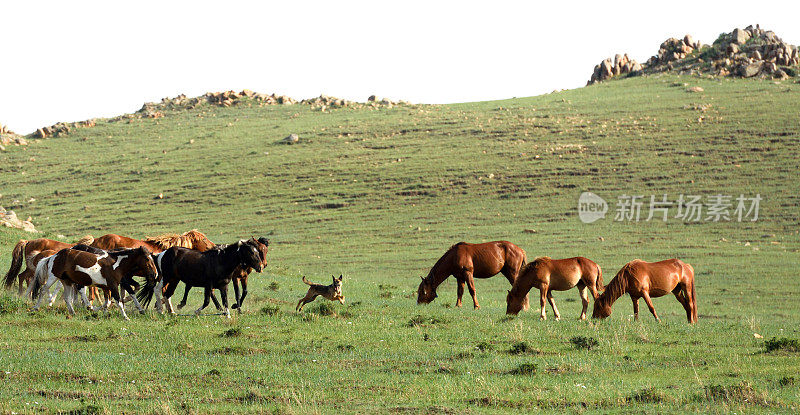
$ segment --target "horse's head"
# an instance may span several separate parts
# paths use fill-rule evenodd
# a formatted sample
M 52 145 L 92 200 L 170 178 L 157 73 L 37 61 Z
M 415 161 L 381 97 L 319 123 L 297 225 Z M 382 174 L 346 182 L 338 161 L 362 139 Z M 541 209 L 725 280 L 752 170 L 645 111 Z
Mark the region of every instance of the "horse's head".
M 249 241 L 252 245 L 256 247 L 259 254 L 260 260 L 262 265 L 262 269 L 267 266 L 267 261 L 266 257 L 268 253 L 269 240 L 267 238 L 261 237 L 256 240 L 253 236 Z
M 205 236 L 203 233 L 196 230 L 193 230 L 183 234 L 190 239 L 191 243 L 191 249 L 193 249 L 202 252 L 209 250 L 217 246 Z
M 137 270 L 137 275 L 145 276 L 148 286 L 153 286 L 157 281 L 159 276 L 153 257 L 152 252 L 146 247 L 143 246 L 136 249 L 137 253 L 132 259 L 134 262 L 133 268 Z
M 515 315 L 519 313 L 523 309 L 524 303 L 524 297 L 519 297 L 513 294 L 511 289 L 509 290 L 507 296 L 507 309 L 506 313 L 511 315 Z
M 236 243 L 237 247 L 237 252 L 239 256 L 240 262 L 244 266 L 255 269 L 258 273 L 262 271 L 263 267 L 259 253 L 255 246 L 247 242 L 240 241 Z
M 606 304 L 606 302 L 601 300 L 602 296 L 594 301 L 592 318 L 598 318 L 603 319 L 608 317 L 612 314 L 612 309 L 611 304 Z
M 418 287 L 418 293 L 417 304 L 427 304 L 433 301 L 437 296 L 435 288 L 430 280 L 422 277 L 421 276 L 422 280 Z

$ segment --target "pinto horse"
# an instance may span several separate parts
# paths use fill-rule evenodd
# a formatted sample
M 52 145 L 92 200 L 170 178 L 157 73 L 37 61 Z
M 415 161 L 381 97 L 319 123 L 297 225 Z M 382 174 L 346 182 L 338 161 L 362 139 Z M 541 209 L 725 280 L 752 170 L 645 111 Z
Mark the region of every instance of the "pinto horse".
M 247 279 L 249 275 L 254 269 L 250 267 L 244 268 L 239 266 L 232 272 L 232 280 L 236 303 L 230 307 L 236 309 L 240 314 L 242 311 L 243 299 L 247 296 Z M 246 243 L 250 244 L 258 250 L 261 263 L 263 270 L 267 265 L 267 261 L 266 256 L 268 252 L 269 240 L 263 236 L 257 239 L 251 237 Z M 193 286 L 186 284 L 183 297 L 181 301 L 178 305 L 178 309 L 182 309 L 186 305 L 188 294 Z M 217 309 L 221 310 L 220 304 L 212 290 L 211 299 Z M 240 282 L 242 288 L 241 295 L 239 286 Z M 224 248 L 224 246 L 217 246 L 220 248 Z
M 58 251 L 62 249 L 71 247 L 79 243 L 91 243 L 92 237 L 87 235 L 75 244 L 66 243 L 50 239 L 42 238 L 31 240 L 20 240 L 15 246 L 11 253 L 12 258 L 10 267 L 4 279 L 4 284 L 6 288 L 10 288 L 14 284 L 14 280 L 18 277 L 19 283 L 18 295 L 23 295 L 23 284 L 26 283 L 30 286 L 38 260 L 34 260 L 37 255 L 43 251 L 48 250 Z M 24 262 L 27 268 L 21 273 L 19 272 Z
M 475 310 L 480 308 L 476 296 L 474 278 L 490 278 L 501 272 L 512 285 L 517 278 L 520 269 L 526 262 L 526 255 L 525 251 L 509 241 L 495 241 L 486 243 L 474 244 L 460 242 L 450 247 L 442 257 L 438 260 L 418 286 L 417 304 L 428 304 L 437 297 L 436 288 L 452 274 L 458 282 L 456 307 L 461 307 L 465 282 L 473 300 Z M 527 297 L 525 297 L 525 304 L 527 307 Z
M 607 318 L 612 312 L 612 304 L 620 297 L 626 293 L 630 294 L 633 303 L 634 317 L 638 321 L 639 312 L 638 301 L 642 297 L 656 320 L 660 322 L 650 297 L 659 297 L 672 292 L 685 309 L 688 322 L 692 324 L 697 322 L 697 309 L 694 278 L 694 270 L 692 266 L 678 259 L 672 259 L 651 263 L 636 259 L 626 264 L 616 275 L 607 286 L 605 291 L 595 300 L 593 314 L 593 318 Z
M 602 270 L 595 262 L 583 257 L 578 257 L 554 260 L 548 257 L 540 257 L 523 267 L 507 296 L 507 314 L 517 314 L 523 307 L 524 298 L 533 286 L 540 290 L 540 299 L 541 319 L 546 320 L 545 297 L 549 302 L 555 315 L 556 320 L 560 320 L 560 314 L 554 302 L 552 291 L 565 291 L 577 286 L 583 305 L 579 320 L 585 320 L 588 307 L 588 290 L 596 301 L 599 292 L 603 290 L 602 275 Z
M 227 299 L 227 285 L 231 282 L 233 270 L 237 267 L 251 267 L 260 272 L 262 267 L 258 251 L 250 244 L 240 241 L 220 249 L 214 249 L 202 252 L 179 247 L 172 247 L 156 256 L 156 264 L 163 281 L 154 289 L 143 289 L 136 294 L 145 306 L 151 301 L 154 291 L 159 298 L 163 286 L 163 295 L 166 302 L 168 312 L 175 313 L 171 303 L 171 297 L 174 293 L 178 283 L 182 281 L 188 285 L 205 287 L 205 297 L 203 305 L 194 312 L 198 315 L 209 303 L 213 288 L 220 290 L 225 316 L 230 319 L 230 312 Z M 157 298 L 157 306 L 162 302 Z
M 42 299 L 48 291 L 53 279 L 59 279 L 65 285 L 64 296 L 70 315 L 74 315 L 74 310 L 72 304 L 72 297 L 79 287 L 96 286 L 109 290 L 112 298 L 116 301 L 124 319 L 129 320 L 121 300 L 119 289 L 123 281 L 135 275 L 144 276 L 147 282 L 145 288 L 152 291 L 157 282 L 158 274 L 149 249 L 141 247 L 139 248 L 122 250 L 111 252 L 104 251 L 100 254 L 74 249 L 63 249 L 39 264 L 34 284 L 33 295 L 39 298 L 34 310 L 38 309 Z

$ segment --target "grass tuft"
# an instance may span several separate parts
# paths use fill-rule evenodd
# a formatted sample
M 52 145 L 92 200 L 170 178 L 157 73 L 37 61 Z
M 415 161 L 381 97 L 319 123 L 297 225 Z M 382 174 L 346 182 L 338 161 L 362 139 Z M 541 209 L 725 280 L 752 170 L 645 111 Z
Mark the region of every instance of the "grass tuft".
M 600 344 L 595 338 L 582 336 L 571 337 L 570 341 L 575 347 L 576 349 L 583 350 L 591 350 Z
M 534 375 L 537 370 L 537 366 L 532 363 L 523 363 L 517 367 L 510 370 L 507 374 L 516 375 Z
M 223 337 L 237 337 L 241 335 L 242 334 L 242 330 L 238 327 L 234 327 L 227 330 L 223 332 L 220 336 Z
M 271 305 L 267 305 L 263 307 L 262 307 L 260 312 L 265 315 L 268 316 L 273 316 L 279 313 L 281 309 L 277 306 Z
M 800 341 L 796 339 L 782 338 L 778 338 L 774 337 L 764 342 L 765 351 L 768 353 L 778 351 L 793 352 L 800 352 Z

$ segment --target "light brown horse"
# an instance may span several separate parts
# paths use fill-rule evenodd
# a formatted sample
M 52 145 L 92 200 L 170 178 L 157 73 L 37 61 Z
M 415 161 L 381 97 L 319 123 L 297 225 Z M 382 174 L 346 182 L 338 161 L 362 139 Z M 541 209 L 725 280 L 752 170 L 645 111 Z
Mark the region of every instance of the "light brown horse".
M 426 304 L 431 302 L 437 297 L 436 288 L 451 275 L 455 277 L 458 283 L 456 307 L 461 307 L 465 282 L 473 300 L 475 310 L 480 308 L 476 297 L 475 278 L 490 278 L 501 272 L 513 286 L 520 269 L 526 262 L 526 255 L 525 251 L 509 241 L 496 241 L 485 243 L 475 244 L 460 242 L 450 247 L 444 255 L 438 260 L 418 286 L 418 304 Z M 527 306 L 527 296 L 524 302 Z
M 540 257 L 523 267 L 507 296 L 507 314 L 517 314 L 523 307 L 524 300 L 533 286 L 540 290 L 540 298 L 541 320 L 546 319 L 545 298 L 549 301 L 555 315 L 556 320 L 560 320 L 560 314 L 554 302 L 552 291 L 565 291 L 577 286 L 583 305 L 580 319 L 585 320 L 588 307 L 588 292 L 590 291 L 596 301 L 599 292 L 603 290 L 602 270 L 595 262 L 583 257 L 577 257 L 554 260 L 548 257 Z
M 617 274 L 607 286 L 605 291 L 595 301 L 594 305 L 593 318 L 606 318 L 612 313 L 612 304 L 620 297 L 626 293 L 630 294 L 633 304 L 634 316 L 637 321 L 639 312 L 638 301 L 642 297 L 656 320 L 660 321 L 652 302 L 651 298 L 673 293 L 685 309 L 688 322 L 692 324 L 697 322 L 697 308 L 694 281 L 694 271 L 692 266 L 678 259 L 672 259 L 651 263 L 636 259 L 626 264 Z
M 59 251 L 60 249 L 68 248 L 80 243 L 91 243 L 92 237 L 86 236 L 74 244 L 67 243 L 45 238 L 41 238 L 33 240 L 20 240 L 16 245 L 12 251 L 12 258 L 10 267 L 4 279 L 4 284 L 6 288 L 10 288 L 14 284 L 14 280 L 18 278 L 19 282 L 19 287 L 18 294 L 23 295 L 23 283 L 29 284 L 32 280 L 38 261 L 34 262 L 34 258 L 41 252 L 47 250 Z M 21 273 L 19 272 L 24 262 L 27 268 Z
M 128 320 L 120 295 L 120 284 L 125 279 L 137 275 L 145 277 L 147 281 L 144 289 L 152 291 L 157 282 L 158 273 L 150 251 L 144 247 L 134 249 L 120 250 L 113 252 L 100 251 L 100 254 L 72 249 L 63 249 L 54 255 L 45 259 L 37 269 L 36 276 L 33 282 L 33 294 L 38 300 L 33 310 L 36 310 L 56 279 L 61 281 L 64 285 L 64 299 L 71 316 L 73 315 L 72 296 L 77 292 L 79 287 L 97 286 L 109 290 L 112 298 L 116 301 L 124 318 Z
M 153 253 L 159 253 L 171 247 L 176 246 L 197 250 L 202 252 L 217 246 L 212 242 L 202 233 L 195 229 L 180 235 L 176 234 L 165 234 L 154 237 L 148 237 L 143 240 L 112 234 L 107 234 L 95 239 L 91 246 L 105 250 L 138 248 L 143 246 L 147 248 Z

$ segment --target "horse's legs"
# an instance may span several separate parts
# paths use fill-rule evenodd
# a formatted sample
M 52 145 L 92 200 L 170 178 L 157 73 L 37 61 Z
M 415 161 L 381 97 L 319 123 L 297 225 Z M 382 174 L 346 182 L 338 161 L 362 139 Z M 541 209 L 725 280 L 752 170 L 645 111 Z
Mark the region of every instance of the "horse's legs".
M 167 288 L 163 294 L 166 301 L 166 310 L 171 314 L 176 314 L 171 301 L 171 297 L 174 293 L 176 289 L 178 281 L 174 281 L 167 284 Z
M 141 305 L 136 297 L 136 294 L 132 287 L 128 285 L 122 288 L 128 293 L 133 302 L 140 314 L 145 314 L 145 310 Z
M 48 307 L 52 307 L 53 305 L 56 301 L 59 293 L 64 287 L 63 283 L 59 280 L 56 280 L 56 284 L 53 288 L 53 292 L 49 296 L 48 303 Z M 62 297 L 63 299 L 63 295 L 62 293 Z
M 461 307 L 462 305 L 462 297 L 464 292 L 465 280 L 461 279 L 457 279 L 457 298 L 456 307 Z
M 216 296 L 213 291 L 213 287 L 212 289 L 210 297 L 210 298 L 214 305 L 217 310 L 218 311 L 222 311 L 222 309 L 220 303 L 217 299 Z
M 69 314 L 70 315 L 66 318 L 70 318 L 75 315 L 75 311 L 72 303 L 73 299 L 73 294 L 75 290 L 74 285 L 64 285 L 63 298 L 66 304 Z
M 638 304 L 639 297 L 635 297 L 631 294 L 632 305 L 633 303 L 634 319 L 636 321 L 638 321 L 639 317 L 639 302 Z
M 224 313 L 225 317 L 229 319 L 231 318 L 230 314 L 230 310 L 228 306 L 227 289 L 227 285 L 223 285 L 219 290 L 220 290 L 220 295 L 224 309 Z
M 588 296 L 589 290 L 587 286 L 582 282 L 578 282 L 577 286 L 579 293 L 579 295 L 582 301 L 582 311 L 579 320 L 586 320 L 586 315 L 588 308 L 589 300 Z
M 679 302 L 681 303 L 685 310 L 687 315 L 687 319 L 690 324 L 692 323 L 692 310 L 689 296 L 686 287 L 679 284 L 673 291 L 673 293 Z
M 117 304 L 125 321 L 130 320 L 125 311 L 124 304 L 121 300 L 121 298 L 118 285 L 111 285 L 109 288 L 111 296 Z
M 476 289 L 474 284 L 474 280 L 472 271 L 465 271 L 464 273 L 468 290 L 473 300 L 474 305 L 474 309 L 479 309 L 480 307 L 477 300 L 476 293 Z
M 204 288 L 204 301 L 202 306 L 195 311 L 195 315 L 199 316 L 203 309 L 207 307 L 209 304 L 211 295 L 213 294 L 212 292 L 213 288 L 210 284 L 205 287 Z
M 86 293 L 87 289 L 87 287 L 83 287 L 79 290 L 79 294 L 84 305 L 89 311 L 95 311 L 95 310 L 92 303 L 91 302 L 88 298 Z
M 33 308 L 34 311 L 38 310 L 40 306 L 42 301 L 45 297 L 49 296 L 49 290 L 51 285 L 58 281 L 61 282 L 55 277 L 50 276 L 46 281 L 44 285 L 40 290 L 38 298 L 36 303 Z
M 539 286 L 540 294 L 540 319 L 542 320 L 546 320 L 546 308 L 545 308 L 547 293 L 549 288 L 548 285 L 543 283 Z
M 154 293 L 156 300 L 156 306 L 155 304 L 156 309 L 159 314 L 163 314 L 163 303 L 162 305 L 163 299 L 162 295 L 163 293 L 163 278 L 155 285 L 154 289 Z
M 237 278 L 233 278 L 232 281 L 234 292 L 234 297 L 235 301 L 233 305 L 232 304 L 232 308 L 238 309 L 238 308 L 240 304 L 240 298 L 239 279 Z M 241 313 L 241 310 L 238 311 Z
M 247 286 L 247 278 L 246 276 L 240 280 L 242 289 L 241 296 L 242 297 L 238 297 L 238 300 L 237 309 L 239 313 L 242 313 L 242 308 L 243 302 L 248 293 Z
M 548 302 L 549 302 L 553 310 L 555 317 L 556 321 L 560 320 L 560 314 L 555 304 L 554 299 L 552 295 L 552 290 L 548 290 L 547 295 Z
M 179 310 L 183 308 L 186 304 L 187 302 L 188 294 L 192 286 L 187 283 L 185 286 L 183 297 L 181 301 L 178 305 L 177 307 Z
M 21 297 L 23 294 L 23 283 L 27 283 L 29 287 L 32 282 L 32 277 L 34 276 L 34 272 L 26 266 L 26 268 L 18 277 L 19 288 L 18 293 Z
M 660 322 L 660 319 L 657 314 L 651 299 L 648 292 L 644 291 L 642 294 L 645 301 L 647 305 L 654 317 L 655 317 L 656 321 Z

